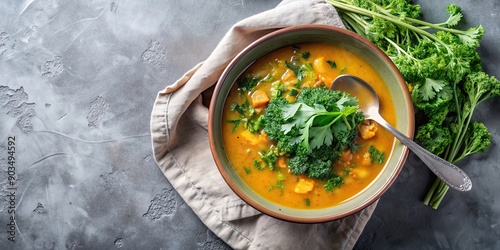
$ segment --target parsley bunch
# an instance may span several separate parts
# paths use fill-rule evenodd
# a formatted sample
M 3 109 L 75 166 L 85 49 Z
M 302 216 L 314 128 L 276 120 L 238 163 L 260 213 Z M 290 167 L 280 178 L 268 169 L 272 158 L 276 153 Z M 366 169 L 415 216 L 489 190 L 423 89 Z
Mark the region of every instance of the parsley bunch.
M 487 99 L 500 95 L 500 81 L 488 75 L 482 69 L 477 51 L 485 29 L 480 25 L 463 30 L 454 28 L 460 21 L 463 15 L 459 6 L 452 4 L 445 9 L 450 16 L 442 23 L 432 23 L 420 20 L 420 6 L 412 4 L 410 0 L 328 0 L 338 11 L 346 26 L 350 29 L 372 41 L 390 57 L 398 68 L 407 82 L 418 118 L 417 131 L 415 138 L 422 146 L 450 162 L 455 163 L 469 155 L 487 150 L 491 143 L 491 134 L 482 122 L 472 120 L 474 109 Z M 449 187 L 437 178 L 424 200 L 424 203 L 436 209 L 443 199 Z
M 283 107 L 282 115 L 285 122 L 281 127 L 285 135 L 289 134 L 294 127 L 298 129 L 298 135 L 293 137 L 290 141 L 291 144 L 301 143 L 310 153 L 312 149 L 320 148 L 323 144 L 329 146 L 333 143 L 333 135 L 346 132 L 353 129 L 355 124 L 347 120 L 347 117 L 357 112 L 359 108 L 357 104 L 357 100 L 343 93 L 341 98 L 335 102 L 336 108 L 332 111 L 327 111 L 323 105 L 314 103 L 313 108 L 304 103 L 297 102 L 292 104 L 288 104 Z
M 337 91 L 330 90 L 324 86 L 317 88 L 304 88 L 297 96 L 295 102 L 291 103 L 281 96 L 270 101 L 264 115 L 264 132 L 268 135 L 269 139 L 277 141 L 277 147 L 280 151 L 289 155 L 289 167 L 293 174 L 305 174 L 309 177 L 330 181 L 330 184 L 326 187 L 329 191 L 333 186 L 341 184 L 340 177 L 331 168 L 333 162 L 338 159 L 342 151 L 349 148 L 356 149 L 355 141 L 357 134 L 355 127 L 365 119 L 363 113 L 358 111 L 357 99 L 344 93 Z

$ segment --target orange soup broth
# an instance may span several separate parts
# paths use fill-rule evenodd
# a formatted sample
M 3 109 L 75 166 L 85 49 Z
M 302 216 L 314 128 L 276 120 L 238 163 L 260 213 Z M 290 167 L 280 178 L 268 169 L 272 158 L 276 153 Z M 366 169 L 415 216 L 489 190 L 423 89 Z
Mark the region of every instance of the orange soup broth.
M 316 179 L 313 190 L 306 194 L 295 193 L 294 189 L 300 178 L 304 178 L 306 176 L 293 174 L 286 168 L 280 168 L 259 170 L 253 166 L 254 160 L 260 159 L 259 151 L 268 150 L 273 143 L 267 139 L 266 134 L 251 134 L 240 125 L 236 131 L 232 132 L 234 124 L 223 122 L 222 132 L 225 149 L 229 159 L 239 176 L 258 194 L 275 203 L 288 207 L 303 209 L 313 209 L 329 207 L 343 202 L 353 197 L 369 185 L 377 176 L 386 163 L 394 145 L 394 137 L 380 126 L 375 137 L 367 140 L 359 139 L 360 149 L 353 155 L 353 159 L 348 164 L 340 160 L 334 164 L 334 171 L 344 178 L 344 185 L 334 188 L 333 192 L 327 191 L 322 186 L 327 182 Z M 307 77 L 303 80 L 303 87 L 315 87 L 314 84 L 317 79 L 322 79 L 328 88 L 334 78 L 341 74 L 349 74 L 357 76 L 367 81 L 376 91 L 379 95 L 382 115 L 390 124 L 395 125 L 395 111 L 387 88 L 378 73 L 367 63 L 355 55 L 339 47 L 327 44 L 305 44 L 297 45 L 301 51 L 309 51 L 310 55 L 307 61 L 313 64 L 317 57 L 336 62 L 336 68 L 329 67 L 321 73 L 315 72 L 316 76 L 311 79 Z M 261 77 L 272 74 L 274 79 L 282 79 L 287 70 L 284 61 L 289 60 L 296 50 L 292 47 L 287 47 L 275 51 L 256 61 L 246 72 Z M 235 119 L 239 116 L 234 112 L 229 112 L 229 106 L 234 102 L 241 104 L 252 95 L 240 95 L 235 83 L 226 101 L 223 121 Z M 374 145 L 379 150 L 385 153 L 384 164 L 373 163 L 369 165 L 362 165 L 363 154 L 367 152 L 370 145 Z M 271 83 L 261 82 L 254 90 L 260 89 L 266 91 L 271 97 Z M 281 183 L 283 188 L 275 187 L 280 172 L 285 178 Z M 285 92 L 282 96 L 294 102 L 294 97 L 290 96 Z M 353 166 L 350 170 L 346 175 L 345 167 Z

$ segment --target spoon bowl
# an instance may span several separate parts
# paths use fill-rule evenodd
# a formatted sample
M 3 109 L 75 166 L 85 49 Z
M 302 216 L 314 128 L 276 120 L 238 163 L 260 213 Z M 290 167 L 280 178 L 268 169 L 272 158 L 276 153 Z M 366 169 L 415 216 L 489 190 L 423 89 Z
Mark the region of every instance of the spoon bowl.
M 469 191 L 472 187 L 471 181 L 467 174 L 455 165 L 433 154 L 420 146 L 408 137 L 396 129 L 391 125 L 380 115 L 379 110 L 380 105 L 378 95 L 368 83 L 360 78 L 355 76 L 345 74 L 337 77 L 333 82 L 331 86 L 331 89 L 348 93 L 357 98 L 360 109 L 364 114 L 366 119 L 370 119 L 376 122 L 397 138 L 399 141 L 405 145 L 413 152 L 445 183 L 451 188 L 460 191 Z

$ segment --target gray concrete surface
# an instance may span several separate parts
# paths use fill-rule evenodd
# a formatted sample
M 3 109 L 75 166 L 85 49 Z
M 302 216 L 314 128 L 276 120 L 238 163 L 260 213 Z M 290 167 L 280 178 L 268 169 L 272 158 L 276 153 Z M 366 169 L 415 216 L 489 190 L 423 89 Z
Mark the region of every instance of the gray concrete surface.
M 149 128 L 149 116 L 157 92 L 180 77 L 184 72 L 206 58 L 232 24 L 255 13 L 274 7 L 279 1 L 252 0 L 178 1 L 117 1 L 7 0 L 0 3 L 0 249 L 225 249 L 230 248 L 209 231 L 177 194 L 159 170 L 152 157 Z M 449 192 L 441 207 L 436 211 L 424 206 L 421 201 L 433 179 L 431 172 L 412 154 L 397 181 L 382 198 L 357 245 L 357 249 L 472 249 L 500 249 L 500 182 L 498 145 L 500 144 L 498 107 L 500 103 L 498 98 L 482 105 L 475 116 L 490 127 L 493 137 L 492 147 L 488 152 L 459 163 L 472 178 L 475 187 L 468 193 Z M 497 1 L 456 0 L 464 9 L 466 26 L 482 24 L 487 31 L 480 49 L 486 71 L 500 78 L 500 6 Z M 422 4 L 425 19 L 443 20 L 445 6 L 452 1 L 417 1 Z M 9 172 L 9 156 L 15 157 L 14 170 Z

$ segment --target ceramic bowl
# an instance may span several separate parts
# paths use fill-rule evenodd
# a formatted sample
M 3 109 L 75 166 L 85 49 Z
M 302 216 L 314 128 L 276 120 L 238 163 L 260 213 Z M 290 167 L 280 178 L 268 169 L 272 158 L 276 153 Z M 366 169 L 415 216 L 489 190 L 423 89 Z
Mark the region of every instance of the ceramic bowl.
M 209 141 L 214 160 L 223 178 L 234 192 L 243 200 L 258 210 L 266 214 L 280 219 L 294 222 L 309 223 L 325 222 L 342 218 L 362 210 L 377 200 L 393 183 L 402 169 L 408 154 L 408 148 L 396 141 L 387 163 L 375 180 L 359 194 L 345 202 L 334 206 L 322 209 L 295 209 L 279 205 L 263 198 L 254 192 L 236 173 L 226 155 L 221 133 L 222 111 L 228 94 L 235 81 L 246 68 L 258 59 L 274 50 L 299 43 L 314 42 L 331 43 L 353 52 L 370 64 L 380 75 L 388 87 L 396 109 L 397 129 L 412 138 L 414 131 L 414 113 L 411 99 L 404 80 L 400 73 L 390 59 L 375 45 L 357 34 L 347 30 L 330 26 L 318 25 L 305 25 L 281 29 L 265 36 L 250 44 L 231 61 L 216 84 L 210 107 L 209 118 Z

